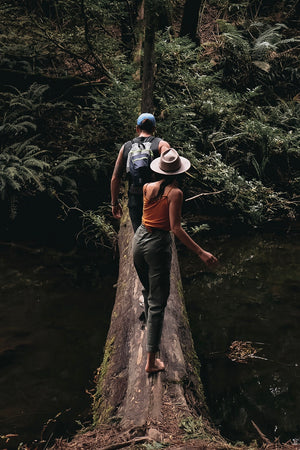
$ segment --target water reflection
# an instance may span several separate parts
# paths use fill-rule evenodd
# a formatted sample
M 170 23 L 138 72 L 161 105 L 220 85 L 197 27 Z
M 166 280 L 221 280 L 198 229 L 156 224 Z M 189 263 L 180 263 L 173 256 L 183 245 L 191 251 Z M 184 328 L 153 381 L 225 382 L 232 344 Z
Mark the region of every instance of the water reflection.
M 254 236 L 234 238 L 230 237 L 211 240 L 203 245 L 219 256 L 222 263 L 216 273 L 208 273 L 200 263 L 182 250 L 181 259 L 181 266 L 185 297 L 195 343 L 196 350 L 202 362 L 201 376 L 205 386 L 206 394 L 212 417 L 224 435 L 234 440 L 248 441 L 258 438 L 258 434 L 253 425 L 252 420 L 270 439 L 279 436 L 282 441 L 300 438 L 300 374 L 299 365 L 300 333 L 299 321 L 300 317 L 299 298 L 300 284 L 298 263 L 300 254 L 300 242 L 297 236 Z M 230 346 L 235 341 L 250 342 L 257 349 L 256 358 L 250 359 L 243 363 L 231 361 L 228 357 Z
M 47 249 L 28 249 L 20 247 L 11 247 L 0 245 L 0 318 L 1 322 L 0 337 L 0 435 L 15 434 L 5 447 L 17 449 L 19 441 L 29 443 L 41 437 L 47 441 L 56 436 L 72 434 L 78 426 L 75 420 L 85 422 L 90 406 L 90 397 L 85 391 L 93 387 L 93 373 L 100 364 L 110 318 L 115 292 L 112 287 L 116 277 L 116 268 L 108 256 L 101 260 L 98 255 L 86 251 L 80 253 L 67 255 Z M 0 446 L 5 445 L 2 439 Z
M 180 252 L 181 268 L 187 306 L 196 349 L 202 361 L 202 376 L 212 417 L 224 435 L 232 439 L 248 441 L 259 438 L 251 420 L 271 439 L 279 435 L 282 441 L 300 438 L 300 386 L 299 355 L 300 339 L 299 278 L 298 263 L 300 251 L 299 237 L 255 236 L 236 238 L 215 238 L 202 244 L 220 258 L 222 264 L 215 273 L 208 272 L 198 259 L 189 253 Z M 109 255 L 86 253 L 68 255 L 44 249 L 31 250 L 1 245 L 0 250 L 0 435 L 17 434 L 5 447 L 16 449 L 19 442 L 29 442 L 42 436 L 47 441 L 56 436 L 72 434 L 77 426 L 76 420 L 85 422 L 90 406 L 90 397 L 85 391 L 93 387 L 93 374 L 101 360 L 115 294 L 116 267 Z M 228 358 L 230 346 L 234 341 L 251 342 L 257 351 L 256 356 L 265 359 L 248 359 L 246 363 L 234 362 Z

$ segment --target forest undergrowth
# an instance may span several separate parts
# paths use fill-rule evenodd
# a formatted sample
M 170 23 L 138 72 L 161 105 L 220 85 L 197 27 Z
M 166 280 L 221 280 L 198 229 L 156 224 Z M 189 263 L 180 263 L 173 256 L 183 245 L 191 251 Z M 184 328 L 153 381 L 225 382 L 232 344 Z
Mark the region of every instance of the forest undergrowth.
M 140 111 L 141 85 L 140 62 L 134 54 L 134 44 L 138 39 L 138 22 L 134 15 L 134 3 L 130 11 L 122 1 L 112 12 L 108 2 L 54 2 L 17 2 L 5 0 L 0 7 L 2 29 L 1 36 L 0 75 L 2 79 L 0 98 L 0 183 L 2 228 L 24 216 L 23 205 L 30 199 L 54 202 L 61 218 L 73 210 L 82 219 L 79 234 L 83 242 L 98 243 L 100 229 L 101 243 L 113 246 L 115 225 L 110 214 L 109 182 L 115 158 L 122 143 L 133 136 L 136 118 Z M 157 133 L 191 160 L 192 168 L 186 181 L 186 197 L 194 199 L 187 203 L 187 210 L 193 214 L 224 217 L 231 223 L 259 227 L 273 221 L 281 221 L 285 227 L 296 218 L 299 204 L 299 40 L 291 18 L 275 10 L 272 16 L 253 17 L 253 1 L 239 5 L 217 0 L 204 3 L 198 31 L 198 42 L 176 35 L 176 21 L 168 27 L 157 32 L 155 50 L 154 112 L 157 118 Z
M 118 149 L 134 135 L 136 119 L 141 111 L 143 54 L 142 35 L 143 22 L 139 1 L 117 1 L 112 9 L 109 0 L 2 0 L 0 8 L 0 237 L 9 240 L 27 239 L 21 232 L 25 219 L 31 224 L 43 224 L 44 237 L 54 223 L 76 216 L 76 222 L 72 229 L 74 246 L 115 248 L 118 225 L 111 216 L 109 184 Z M 224 0 L 204 0 L 201 4 L 195 36 L 187 36 L 180 32 L 184 1 L 153 0 L 153 8 L 156 12 L 155 58 L 153 94 L 154 111 L 157 121 L 157 133 L 191 161 L 192 166 L 185 180 L 185 209 L 193 224 L 189 231 L 193 234 L 200 233 L 218 221 L 225 226 L 218 231 L 241 228 L 251 230 L 279 223 L 286 232 L 298 218 L 300 193 L 300 73 L 299 2 L 292 0 L 246 0 L 239 2 Z M 282 448 L 280 443 L 264 442 L 265 448 Z M 41 206 L 49 211 L 46 220 L 41 211 Z

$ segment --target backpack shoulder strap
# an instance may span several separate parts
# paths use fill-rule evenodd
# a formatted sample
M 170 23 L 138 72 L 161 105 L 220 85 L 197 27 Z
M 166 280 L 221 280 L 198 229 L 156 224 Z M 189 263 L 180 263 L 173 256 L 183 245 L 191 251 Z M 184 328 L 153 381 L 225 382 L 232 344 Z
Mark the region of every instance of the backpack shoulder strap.
M 131 150 L 133 143 L 133 139 L 132 141 L 128 141 L 124 144 L 123 155 L 123 160 L 126 168 L 126 166 L 127 160 L 130 149 Z
M 158 144 L 162 139 L 158 137 L 156 137 L 152 135 L 145 138 L 146 143 L 147 142 L 151 142 L 151 144 L 155 144 L 159 145 Z
M 160 153 L 159 152 L 159 143 L 162 139 L 161 138 L 152 136 L 153 138 L 151 142 L 151 148 L 153 152 L 154 158 L 155 158 L 159 157 Z
M 159 156 L 158 148 L 159 144 L 159 142 L 163 139 L 151 135 L 144 139 L 143 142 L 137 137 L 129 141 L 128 141 L 124 144 L 123 155 L 123 160 L 126 167 L 128 155 L 131 149 L 133 144 L 135 143 L 151 142 L 151 150 L 153 150 L 154 154 L 155 157 Z

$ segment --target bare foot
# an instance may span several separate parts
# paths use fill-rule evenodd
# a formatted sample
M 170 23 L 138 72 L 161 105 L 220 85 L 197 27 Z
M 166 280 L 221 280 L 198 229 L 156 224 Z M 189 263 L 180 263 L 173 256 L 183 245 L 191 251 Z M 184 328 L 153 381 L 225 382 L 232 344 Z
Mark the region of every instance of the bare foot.
M 151 365 L 147 363 L 145 369 L 147 373 L 156 373 L 160 371 L 164 371 L 165 370 L 165 366 L 163 362 L 160 359 L 156 358 L 154 363 L 155 364 Z

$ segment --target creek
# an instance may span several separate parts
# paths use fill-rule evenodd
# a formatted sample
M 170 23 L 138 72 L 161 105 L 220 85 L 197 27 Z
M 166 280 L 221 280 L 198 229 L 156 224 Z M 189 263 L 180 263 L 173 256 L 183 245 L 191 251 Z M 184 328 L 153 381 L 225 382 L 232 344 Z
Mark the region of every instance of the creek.
M 207 401 L 212 419 L 219 428 L 222 435 L 234 441 L 239 440 L 246 442 L 260 438 L 253 425 L 252 420 L 269 439 L 280 438 L 281 443 L 290 440 L 300 443 L 300 294 L 300 275 L 299 271 L 300 245 L 299 235 L 256 235 L 251 236 L 229 237 L 221 237 L 202 241 L 201 246 L 217 255 L 220 261 L 219 268 L 214 272 L 207 271 L 194 257 L 184 251 L 180 256 L 184 294 L 196 350 L 201 362 L 201 378 L 203 382 Z M 241 348 L 250 349 L 249 358 L 243 358 L 247 353 L 237 354 L 229 349 L 234 342 Z
M 201 240 L 203 247 L 217 255 L 221 263 L 215 272 L 208 271 L 198 259 L 179 246 L 179 253 L 185 299 L 196 349 L 202 364 L 201 375 L 211 416 L 223 435 L 234 441 L 241 440 L 248 442 L 259 437 L 251 422 L 252 421 L 271 439 L 280 436 L 281 441 L 300 438 L 300 387 L 299 350 L 300 344 L 299 271 L 300 241 L 297 235 L 257 235 L 230 237 L 208 237 Z M 115 294 L 114 285 L 117 279 L 117 263 L 109 256 L 86 251 L 63 253 L 53 249 L 0 245 L 0 316 L 1 320 L 0 339 L 0 436 L 13 434 L 6 444 L 5 439 L 0 440 L 0 448 L 17 449 L 19 442 L 27 442 L 31 448 L 38 448 L 37 441 L 44 440 L 40 448 L 52 443 L 54 437 L 62 436 L 67 437 L 89 421 L 91 399 L 88 391 L 92 391 L 94 374 L 101 362 Z M 230 360 L 230 346 L 234 341 L 250 344 L 252 358 L 247 358 L 241 362 Z
M 117 265 L 109 254 L 85 251 L 65 253 L 49 248 L 30 248 L 20 245 L 13 246 L 0 245 L 0 318 L 1 322 L 0 339 L 0 436 L 12 435 L 6 444 L 5 439 L 0 439 L 0 448 L 17 449 L 20 442 L 26 443 L 32 448 L 45 448 L 46 443 L 53 444 L 53 438 L 60 436 L 69 437 L 89 420 L 91 400 L 89 393 L 94 387 L 94 375 L 101 362 L 116 290 L 112 287 L 116 281 Z M 38 444 L 42 439 L 44 443 Z

